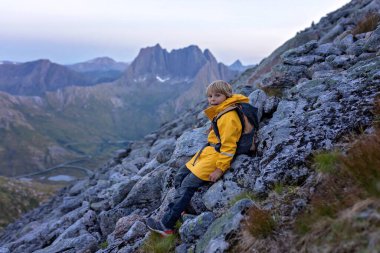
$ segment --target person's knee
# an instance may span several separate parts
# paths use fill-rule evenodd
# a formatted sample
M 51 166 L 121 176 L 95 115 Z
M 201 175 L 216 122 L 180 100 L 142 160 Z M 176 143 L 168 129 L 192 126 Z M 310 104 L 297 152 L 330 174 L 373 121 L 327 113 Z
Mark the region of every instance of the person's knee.
M 181 187 L 188 188 L 198 188 L 205 184 L 208 181 L 204 181 L 195 176 L 194 174 L 190 173 L 190 174 L 186 176 L 182 182 Z
M 187 168 L 186 166 L 182 166 L 177 173 L 174 178 L 174 185 L 175 189 L 179 188 L 180 187 L 182 182 L 184 179 L 190 172 Z

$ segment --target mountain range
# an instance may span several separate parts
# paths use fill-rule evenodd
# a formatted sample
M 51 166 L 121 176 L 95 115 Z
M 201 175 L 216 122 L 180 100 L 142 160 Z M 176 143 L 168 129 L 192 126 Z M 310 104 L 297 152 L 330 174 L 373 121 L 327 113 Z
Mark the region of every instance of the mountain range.
M 45 60 L 22 63 L 4 63 L 0 65 L 0 88 L 1 92 L 0 125 L 2 137 L 0 141 L 0 164 L 4 169 L 2 175 L 13 176 L 42 170 L 66 161 L 89 155 L 97 157 L 101 160 L 85 165 L 93 167 L 98 165 L 115 150 L 155 129 L 161 124 L 174 118 L 179 113 L 202 99 L 205 86 L 211 81 L 217 79 L 231 80 L 239 72 L 217 62 L 209 50 L 202 51 L 195 45 L 169 52 L 158 44 L 154 46 L 141 49 L 136 58 L 129 64 L 117 62 L 109 58 L 99 58 L 82 63 L 66 66 L 61 65 Z

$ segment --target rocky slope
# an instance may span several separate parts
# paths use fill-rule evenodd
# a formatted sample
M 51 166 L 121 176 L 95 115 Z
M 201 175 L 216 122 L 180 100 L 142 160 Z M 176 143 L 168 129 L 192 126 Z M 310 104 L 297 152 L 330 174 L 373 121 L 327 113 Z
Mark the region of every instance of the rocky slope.
M 380 27 L 378 21 L 371 25 L 361 26 L 371 12 L 379 14 L 380 2 L 376 0 L 355 1 L 328 15 L 310 29 L 324 35 L 318 36 L 293 46 L 288 45 L 275 51 L 279 56 L 274 61 L 265 60 L 257 67 L 247 72 L 236 81 L 237 89 L 249 95 L 252 104 L 259 108 L 261 125 L 258 135 L 258 151 L 256 157 L 238 156 L 222 179 L 196 193 L 191 205 L 197 216 L 184 222 L 179 229 L 180 239 L 175 252 L 244 252 L 239 242 L 247 209 L 254 207 L 270 210 L 279 210 L 276 217 L 279 227 L 270 239 L 262 240 L 256 239 L 244 249 L 254 252 L 318 252 L 318 247 L 308 247 L 308 239 L 297 251 L 288 221 L 293 221 L 309 205 L 311 196 L 318 188 L 320 177 L 311 165 L 310 161 L 315 151 L 330 150 L 347 142 L 345 137 L 357 132 L 371 132 L 374 119 L 373 110 L 376 97 L 380 95 Z M 136 142 L 123 154 L 106 164 L 92 177 L 65 188 L 49 202 L 25 215 L 5 229 L 0 237 L 1 252 L 136 252 L 150 235 L 144 223 L 147 217 L 161 217 L 174 192 L 172 181 L 177 168 L 190 158 L 204 143 L 208 127 L 206 119 L 200 112 L 207 105 L 202 102 L 175 120 L 165 124 L 157 131 Z M 351 214 L 344 217 L 358 217 L 378 225 L 379 211 L 376 204 L 367 202 L 353 208 Z M 363 244 L 365 248 L 355 248 L 353 243 L 331 248 L 325 248 L 327 252 L 353 252 L 357 250 L 377 252 L 379 241 L 367 239 Z M 250 192 L 261 199 L 244 198 L 234 204 L 230 201 L 242 192 Z M 287 192 L 282 199 L 273 198 L 273 191 L 279 186 L 285 187 Z M 322 238 L 323 228 L 315 237 Z M 371 231 L 378 234 L 379 229 L 375 226 Z

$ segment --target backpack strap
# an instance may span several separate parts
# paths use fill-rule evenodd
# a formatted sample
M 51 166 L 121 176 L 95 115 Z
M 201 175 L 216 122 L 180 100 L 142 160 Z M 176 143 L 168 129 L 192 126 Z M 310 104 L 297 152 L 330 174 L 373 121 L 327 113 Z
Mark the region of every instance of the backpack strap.
M 220 153 L 221 143 L 221 139 L 219 131 L 217 124 L 217 120 L 221 117 L 228 112 L 233 111 L 233 110 L 237 111 L 240 121 L 243 122 L 241 120 L 243 116 L 241 110 L 240 111 L 237 105 L 233 105 L 233 106 L 228 107 L 219 113 L 217 115 L 212 121 L 212 123 L 211 125 L 218 140 L 218 143 L 214 145 L 210 145 L 214 147 L 216 151 Z M 242 123 L 242 127 L 244 128 L 244 123 Z
M 242 124 L 242 128 L 244 129 L 244 125 L 243 114 L 241 110 L 242 109 L 237 106 L 239 105 L 234 105 L 226 108 L 215 116 L 212 121 L 211 124 L 211 126 L 218 140 L 218 142 L 217 144 L 207 143 L 203 146 L 196 156 L 194 160 L 193 165 L 194 166 L 197 160 L 204 149 L 205 148 L 208 146 L 212 146 L 218 153 L 221 153 L 220 148 L 221 150 L 221 140 L 219 130 L 217 124 L 217 120 L 221 117 L 228 112 L 233 111 L 233 110 L 237 111 L 239 118 Z M 229 156 L 231 155 L 227 154 L 225 154 Z

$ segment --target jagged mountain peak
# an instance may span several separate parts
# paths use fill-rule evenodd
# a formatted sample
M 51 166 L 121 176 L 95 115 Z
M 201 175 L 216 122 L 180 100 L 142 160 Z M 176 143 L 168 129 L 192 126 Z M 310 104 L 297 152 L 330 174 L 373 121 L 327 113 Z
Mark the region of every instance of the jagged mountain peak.
M 227 67 L 230 69 L 236 71 L 242 72 L 251 67 L 252 67 L 252 65 L 244 66 L 241 62 L 240 60 L 236 60 L 236 61 L 232 63 L 232 64 Z
M 154 46 L 141 49 L 137 57 L 135 58 L 126 72 L 127 78 L 134 79 L 144 76 L 149 75 L 169 76 L 183 78 L 193 78 L 203 65 L 208 61 L 216 61 L 215 57 L 208 51 L 202 52 L 198 46 L 194 45 L 178 49 L 174 49 L 169 52 L 158 44 Z
M 237 60 L 230 65 L 229 67 L 242 67 L 243 65 L 239 59 Z
M 203 53 L 203 54 L 206 58 L 208 61 L 215 63 L 217 63 L 217 60 L 216 59 L 209 49 L 205 49 Z

